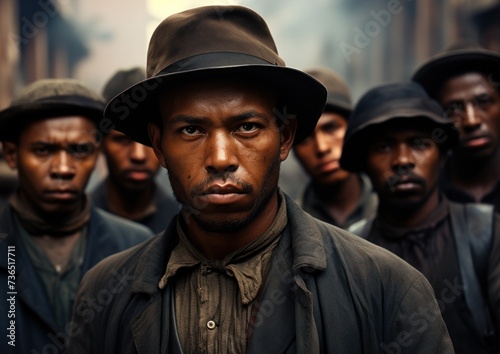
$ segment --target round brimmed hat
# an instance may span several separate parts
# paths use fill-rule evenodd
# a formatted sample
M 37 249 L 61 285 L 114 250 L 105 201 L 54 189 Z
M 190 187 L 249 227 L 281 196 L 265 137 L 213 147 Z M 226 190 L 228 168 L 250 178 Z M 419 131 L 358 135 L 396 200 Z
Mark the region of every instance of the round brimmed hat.
M 349 119 L 344 141 L 340 164 L 344 169 L 355 172 L 362 172 L 364 168 L 367 150 L 375 134 L 388 123 L 402 126 L 428 128 L 438 128 L 443 129 L 435 133 L 436 142 L 447 148 L 456 144 L 458 137 L 453 121 L 447 117 L 438 102 L 430 98 L 422 87 L 415 83 L 398 83 L 379 86 L 370 90 L 362 96 L 356 105 Z
M 477 44 L 466 41 L 459 41 L 436 55 L 430 58 L 420 65 L 412 76 L 412 80 L 420 84 L 428 93 L 433 98 L 437 98 L 438 92 L 441 88 L 445 80 L 455 76 L 469 72 L 479 72 L 485 74 L 488 78 L 497 83 L 500 78 L 500 53 L 495 52 L 481 47 Z
M 18 92 L 14 97 L 9 107 L 0 112 L 0 140 L 15 140 L 19 133 L 19 129 L 29 122 L 41 119 L 72 115 L 77 115 L 86 117 L 98 123 L 102 118 L 105 105 L 103 97 L 76 80 L 70 79 L 41 79 L 27 85 Z
M 328 68 L 318 67 L 305 70 L 305 72 L 312 76 L 323 84 L 327 90 L 327 98 L 324 109 L 330 111 L 337 112 L 343 115 L 347 119 L 352 110 L 352 104 L 350 91 L 346 82 L 334 71 Z
M 278 54 L 274 41 L 264 20 L 256 12 L 241 6 L 208 6 L 188 10 L 171 16 L 162 21 L 153 34 L 149 43 L 146 72 L 148 78 L 121 93 L 108 103 L 104 114 L 114 122 L 115 128 L 137 141 L 146 145 L 151 145 L 147 127 L 149 122 L 154 121 L 159 122 L 157 94 L 167 88 L 175 87 L 176 83 L 200 80 L 206 78 L 245 78 L 256 81 L 275 89 L 284 106 L 278 107 L 280 118 L 285 122 L 294 116 L 297 120 L 296 143 L 302 140 L 312 132 L 322 112 L 326 98 L 326 90 L 323 85 L 309 75 L 299 70 L 287 67 Z

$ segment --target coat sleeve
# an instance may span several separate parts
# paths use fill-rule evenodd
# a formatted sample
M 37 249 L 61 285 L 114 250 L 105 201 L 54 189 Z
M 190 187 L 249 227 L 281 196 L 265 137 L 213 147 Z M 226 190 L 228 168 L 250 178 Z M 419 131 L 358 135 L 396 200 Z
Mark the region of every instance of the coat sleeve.
M 391 339 L 384 343 L 380 343 L 381 352 L 394 353 L 420 354 L 437 353 L 443 354 L 454 353 L 454 349 L 445 324 L 442 318 L 440 309 L 430 285 L 422 275 L 414 281 L 402 299 L 395 315 L 388 337 Z
M 488 288 L 489 304 L 497 335 L 497 337 L 500 336 L 500 214 L 495 214 L 493 234 L 494 235 L 492 247 L 488 264 Z

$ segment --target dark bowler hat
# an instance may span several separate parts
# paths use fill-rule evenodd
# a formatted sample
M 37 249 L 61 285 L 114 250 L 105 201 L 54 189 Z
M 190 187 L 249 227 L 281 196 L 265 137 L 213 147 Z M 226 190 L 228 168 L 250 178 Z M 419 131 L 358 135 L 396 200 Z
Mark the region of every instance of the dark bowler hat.
M 327 98 L 325 106 L 325 110 L 337 112 L 343 115 L 347 119 L 352 110 L 352 104 L 350 92 L 346 82 L 335 72 L 333 70 L 326 68 L 319 67 L 306 70 L 304 71 L 322 83 L 327 88 Z
M 144 68 L 138 67 L 134 67 L 134 68 L 119 70 L 113 74 L 113 75 L 106 83 L 103 89 L 102 94 L 107 101 L 111 100 L 113 98 L 124 90 L 146 79 L 146 73 Z
M 105 102 L 101 95 L 86 87 L 81 83 L 76 80 L 70 79 L 41 79 L 25 86 L 14 97 L 9 107 L 0 112 L 0 140 L 16 140 L 19 132 L 26 123 L 41 119 L 72 115 L 84 116 L 94 121 L 98 124 L 99 120 L 102 119 Z
M 151 146 L 147 128 L 148 122 L 154 121 L 159 122 L 158 101 L 158 92 L 168 87 L 175 87 L 176 83 L 200 80 L 204 78 L 246 78 L 260 82 L 275 89 L 284 107 L 276 107 L 280 111 L 276 117 L 285 122 L 292 117 L 296 117 L 298 124 L 295 143 L 304 139 L 312 132 L 323 110 L 326 97 L 326 90 L 323 85 L 309 75 L 299 70 L 287 67 L 284 62 L 278 55 L 274 41 L 264 20 L 255 12 L 247 8 L 239 6 L 207 6 L 192 9 L 173 15 L 163 20 L 153 33 L 149 45 L 147 60 L 147 79 L 126 90 L 110 101 L 105 110 L 105 116 L 110 118 L 115 124 L 116 128 L 140 143 Z
M 442 148 L 448 148 L 457 142 L 458 136 L 452 120 L 446 117 L 442 108 L 436 101 L 430 98 L 421 86 L 415 83 L 399 83 L 379 86 L 370 90 L 362 96 L 351 114 L 346 132 L 340 164 L 344 169 L 355 172 L 361 172 L 364 168 L 367 150 L 375 134 L 379 132 L 381 127 L 385 126 L 389 123 L 404 127 L 416 127 L 428 129 L 441 128 L 432 133 L 437 143 L 442 144 Z
M 478 72 L 484 74 L 494 82 L 498 83 L 500 79 L 500 54 L 481 47 L 477 44 L 466 41 L 459 41 L 436 55 L 430 58 L 419 66 L 413 75 L 412 80 L 422 85 L 432 98 L 437 98 L 438 93 L 442 86 L 444 81 L 455 76 L 471 72 Z

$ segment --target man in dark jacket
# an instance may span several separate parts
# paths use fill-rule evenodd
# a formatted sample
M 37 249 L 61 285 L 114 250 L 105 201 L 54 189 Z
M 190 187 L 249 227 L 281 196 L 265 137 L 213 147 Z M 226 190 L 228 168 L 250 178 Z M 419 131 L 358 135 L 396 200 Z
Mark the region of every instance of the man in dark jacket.
M 159 162 L 151 147 L 134 141 L 119 131 L 112 130 L 103 138 L 102 149 L 106 162 L 108 176 L 91 191 L 91 202 L 97 207 L 127 219 L 143 224 L 156 233 L 165 229 L 174 215 L 178 212 L 177 204 L 155 181 L 155 177 L 160 167 Z M 102 93 L 104 97 L 108 101 L 127 88 L 145 79 L 146 75 L 143 68 L 133 68 L 128 70 L 121 70 L 115 73 L 106 84 Z
M 377 197 L 367 176 L 347 171 L 341 168 L 339 162 L 345 133 L 349 116 L 352 110 L 351 98 L 347 83 L 335 72 L 326 68 L 318 68 L 305 71 L 327 87 L 327 99 L 323 113 L 319 119 L 314 132 L 303 141 L 293 147 L 293 152 L 304 169 L 311 179 L 298 203 L 306 212 L 319 219 L 345 229 L 355 222 L 368 217 L 376 211 Z
M 277 188 L 280 163 L 287 157 L 292 145 L 301 141 L 312 132 L 325 104 L 326 90 L 319 82 L 303 72 L 287 67 L 279 56 L 266 24 L 259 15 L 247 8 L 236 6 L 212 6 L 192 9 L 165 19 L 154 32 L 148 53 L 148 80 L 123 92 L 108 104 L 105 115 L 117 124 L 117 128 L 135 140 L 152 146 L 162 165 L 167 168 L 172 188 L 183 208 L 166 231 L 141 246 L 109 258 L 88 273 L 77 294 L 72 322 L 74 331 L 69 347 L 70 353 L 245 353 L 370 353 L 379 352 L 420 353 L 452 353 L 451 344 L 430 286 L 422 275 L 390 253 L 335 227 L 313 219 Z M 118 280 L 112 276 L 111 269 L 122 275 Z M 99 300 L 103 291 L 111 296 Z
M 71 332 L 71 311 L 76 290 L 84 273 L 104 258 L 142 242 L 152 235 L 149 229 L 91 207 L 84 192 L 87 181 L 94 166 L 99 145 L 96 131 L 105 105 L 100 96 L 76 81 L 49 79 L 37 81 L 25 87 L 18 93 L 9 107 L 0 113 L 0 139 L 7 164 L 19 174 L 19 188 L 10 197 L 7 205 L 0 214 L 0 288 L 7 297 L 0 305 L 0 326 L 5 331 L 0 346 L 0 353 L 62 353 Z
M 441 193 L 438 184 L 440 168 L 444 162 L 448 149 L 456 143 L 457 135 L 452 122 L 447 118 L 437 102 L 429 98 L 423 89 L 416 83 L 382 85 L 369 91 L 360 99 L 351 116 L 341 159 L 342 166 L 348 170 L 367 173 L 379 197 L 379 206 L 375 218 L 353 225 L 349 230 L 368 240 L 393 252 L 422 272 L 427 278 L 433 287 L 455 348 L 456 353 L 498 353 L 498 330 L 500 315 L 500 218 L 494 214 L 491 206 L 474 204 L 466 205 L 449 202 Z
M 496 211 L 500 211 L 500 54 L 466 43 L 457 43 L 450 48 L 429 59 L 416 70 L 413 79 L 424 87 L 430 96 L 440 103 L 449 118 L 453 119 L 459 131 L 459 141 L 445 165 L 440 184 L 443 191 L 450 200 L 466 203 L 480 202 L 494 205 Z

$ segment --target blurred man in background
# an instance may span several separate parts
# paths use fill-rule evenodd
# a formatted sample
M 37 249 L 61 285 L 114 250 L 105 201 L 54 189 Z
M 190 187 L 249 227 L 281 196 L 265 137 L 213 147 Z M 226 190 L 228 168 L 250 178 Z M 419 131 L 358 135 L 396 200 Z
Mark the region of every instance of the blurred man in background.
M 103 138 L 102 151 L 105 157 L 108 173 L 107 177 L 96 186 L 91 193 L 91 199 L 93 204 L 118 216 L 138 222 L 148 227 L 155 233 L 159 232 L 165 229 L 179 209 L 176 202 L 155 182 L 155 177 L 159 170 L 160 164 L 151 147 L 142 144 L 134 141 L 119 131 L 111 130 L 109 134 Z M 103 90 L 103 97 L 109 101 L 122 91 L 147 78 L 143 68 L 133 68 L 128 70 L 121 70 L 115 73 L 106 84 Z
M 339 162 L 349 115 L 352 109 L 350 93 L 346 83 L 338 74 L 329 69 L 323 68 L 318 68 L 306 71 L 325 85 L 328 92 L 324 111 L 319 120 L 313 133 L 299 144 L 295 145 L 293 150 L 299 162 L 310 177 L 310 181 L 298 202 L 305 211 L 317 218 L 345 229 L 356 221 L 369 217 L 376 210 L 377 202 L 377 195 L 373 192 L 370 180 L 363 174 L 352 173 L 341 168 Z
M 496 212 L 500 210 L 500 54 L 465 43 L 458 43 L 449 49 L 431 58 L 419 67 L 413 76 L 413 80 L 421 84 L 432 98 L 436 99 L 442 106 L 447 117 L 453 120 L 459 132 L 459 141 L 445 165 L 440 184 L 443 191 L 450 200 L 467 203 L 480 202 L 495 205 Z

